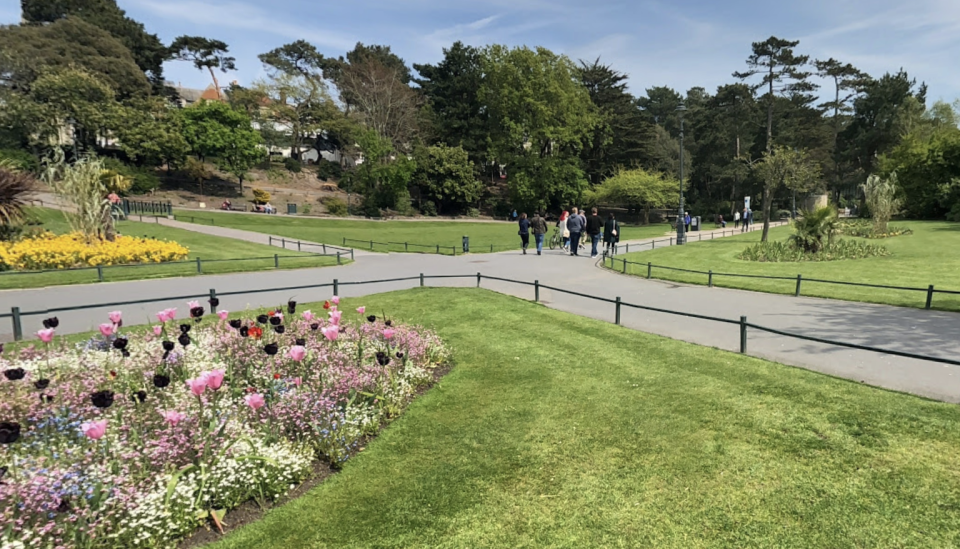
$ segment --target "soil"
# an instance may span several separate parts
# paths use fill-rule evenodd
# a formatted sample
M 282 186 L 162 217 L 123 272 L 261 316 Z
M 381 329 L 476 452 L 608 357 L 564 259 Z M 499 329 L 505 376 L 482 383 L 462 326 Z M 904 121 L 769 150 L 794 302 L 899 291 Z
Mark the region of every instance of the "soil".
M 335 468 L 326 462 L 318 461 L 313 464 L 313 471 L 308 479 L 278 499 L 260 504 L 251 500 L 226 513 L 223 524 L 224 533 L 228 533 L 243 526 L 260 520 L 268 510 L 281 506 L 304 495 L 327 479 L 339 472 L 339 468 Z M 212 522 L 208 521 L 204 526 L 200 527 L 178 544 L 178 549 L 195 549 L 216 541 L 223 537 Z M 424 394 L 440 382 L 454 367 L 452 362 L 437 367 L 433 371 L 433 378 L 430 383 L 418 389 L 407 404 Z M 376 435 L 364 437 L 360 442 L 361 453 Z M 380 425 L 378 434 L 390 424 L 389 421 Z

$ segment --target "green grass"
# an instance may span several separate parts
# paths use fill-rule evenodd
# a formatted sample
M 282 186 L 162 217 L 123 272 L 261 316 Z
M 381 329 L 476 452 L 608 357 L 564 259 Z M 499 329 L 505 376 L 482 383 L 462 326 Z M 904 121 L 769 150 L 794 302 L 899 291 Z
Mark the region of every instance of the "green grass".
M 914 234 L 869 241 L 884 246 L 891 252 L 891 256 L 830 262 L 764 263 L 739 260 L 736 256 L 748 246 L 760 241 L 761 231 L 710 241 L 692 242 L 687 245 L 632 253 L 617 257 L 642 264 L 628 266 L 628 273 L 646 277 L 648 262 L 658 265 L 708 272 L 790 277 L 794 280 L 783 281 L 729 277 L 714 275 L 713 282 L 717 286 L 791 295 L 795 292 L 797 276 L 827 280 L 919 288 L 925 289 L 932 284 L 938 289 L 960 291 L 960 235 L 960 223 L 911 221 L 896 221 L 893 225 L 909 227 Z M 914 307 L 925 307 L 926 292 L 882 289 L 819 283 L 803 281 L 801 295 Z M 653 268 L 653 278 L 704 285 L 708 283 L 708 276 Z M 933 309 L 960 311 L 960 295 L 934 294 Z M 787 239 L 792 232 L 790 227 L 771 229 L 771 239 Z
M 441 245 L 441 253 L 451 254 L 455 246 L 460 253 L 462 236 L 470 236 L 471 253 L 490 252 L 491 245 L 498 251 L 521 248 L 517 224 L 510 222 L 397 221 L 342 220 L 273 215 L 249 215 L 214 212 L 175 212 L 178 220 L 240 229 L 307 241 L 343 246 L 345 238 L 361 241 L 347 242 L 346 246 L 367 249 L 370 241 L 385 243 L 401 243 L 388 248 L 374 244 L 374 251 L 405 252 L 403 243 L 426 245 L 430 248 L 410 247 L 409 252 L 436 252 L 434 246 Z M 649 238 L 662 236 L 670 230 L 668 223 L 645 226 L 624 226 L 621 240 Z M 552 234 L 554 224 L 548 223 L 548 227 Z
M 198 276 L 195 260 L 200 257 L 203 274 L 216 274 L 274 269 L 275 265 L 274 255 L 280 255 L 279 264 L 281 269 L 293 269 L 336 265 L 336 258 L 324 257 L 231 239 L 206 235 L 190 231 L 143 222 L 123 221 L 118 224 L 118 229 L 121 234 L 177 241 L 189 249 L 188 263 L 156 264 L 129 266 L 103 267 L 103 277 L 105 282 L 171 277 Z M 58 271 L 38 273 L 0 274 L 0 289 L 12 289 L 88 283 L 98 282 L 98 274 L 95 269 L 74 271 Z M 44 228 L 56 233 L 65 233 L 71 230 L 60 211 L 35 207 L 30 212 L 30 216 L 40 222 Z M 227 259 L 241 261 L 216 261 Z M 343 263 L 349 262 L 349 258 L 344 258 Z
M 455 351 L 456 368 L 344 467 L 343 471 L 303 496 L 213 544 L 208 549 L 573 547 L 812 547 L 955 547 L 960 544 L 960 408 L 789 367 L 616 327 L 483 290 L 427 288 L 343 301 L 344 311 L 359 305 L 435 329 Z

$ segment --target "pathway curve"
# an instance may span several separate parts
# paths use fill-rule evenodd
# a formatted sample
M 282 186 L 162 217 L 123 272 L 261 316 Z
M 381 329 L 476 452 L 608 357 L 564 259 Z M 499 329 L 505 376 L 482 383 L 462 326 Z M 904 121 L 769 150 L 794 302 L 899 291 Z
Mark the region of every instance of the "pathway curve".
M 212 288 L 219 293 L 259 289 L 265 292 L 222 298 L 222 307 L 233 310 L 281 304 L 293 297 L 303 303 L 328 298 L 331 289 L 278 291 L 273 288 L 347 281 L 360 281 L 426 275 L 476 274 L 524 280 L 607 298 L 621 297 L 625 302 L 737 320 L 745 314 L 751 323 L 790 332 L 879 347 L 945 357 L 960 357 L 960 315 L 953 313 L 685 285 L 626 276 L 598 268 L 595 260 L 548 251 L 541 256 L 516 252 L 459 256 L 400 254 L 365 254 L 348 266 L 288 271 L 273 271 L 16 290 L 0 292 L 0 311 L 19 305 L 24 312 L 90 304 L 205 294 Z M 749 339 L 749 354 L 874 385 L 952 402 L 960 402 L 960 367 L 822 345 L 753 331 Z M 736 326 L 626 308 L 622 311 L 623 326 L 695 343 L 730 350 L 739 349 L 739 330 Z M 154 321 L 153 312 L 170 305 L 185 310 L 182 298 L 146 304 L 60 312 L 61 334 L 94 330 L 110 310 L 122 308 L 130 324 Z M 542 289 L 541 301 L 552 308 L 613 322 L 614 305 Z M 358 286 L 340 286 L 342 296 L 359 296 L 418 286 L 417 280 Z M 482 287 L 532 300 L 533 287 L 483 280 Z M 430 286 L 476 286 L 476 277 L 468 279 L 438 279 L 427 281 Z M 24 333 L 31 334 L 38 330 L 44 315 L 24 317 Z M 1 321 L 0 338 L 11 339 L 10 322 Z M 717 369 L 734 356 L 717 357 Z

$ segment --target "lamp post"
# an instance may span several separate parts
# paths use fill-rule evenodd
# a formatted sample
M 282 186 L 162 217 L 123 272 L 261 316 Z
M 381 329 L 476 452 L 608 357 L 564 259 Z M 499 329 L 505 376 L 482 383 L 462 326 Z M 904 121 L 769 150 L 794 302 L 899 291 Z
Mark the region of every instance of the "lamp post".
M 682 102 L 677 108 L 679 114 L 680 130 L 680 164 L 679 173 L 680 181 L 679 188 L 680 194 L 677 227 L 677 245 L 683 245 L 686 241 L 685 228 L 683 184 L 684 180 L 684 132 L 683 117 L 684 113 L 687 109 Z

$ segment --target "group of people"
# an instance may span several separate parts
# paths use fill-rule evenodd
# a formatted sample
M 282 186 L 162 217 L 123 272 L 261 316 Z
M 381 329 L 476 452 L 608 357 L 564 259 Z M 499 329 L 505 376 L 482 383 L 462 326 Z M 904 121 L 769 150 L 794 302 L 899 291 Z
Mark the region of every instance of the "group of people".
M 741 228 L 741 232 L 745 232 L 749 230 L 749 225 L 753 223 L 753 212 L 749 208 L 744 208 L 742 216 L 740 212 L 735 212 L 734 215 L 735 228 Z
M 601 240 L 605 245 L 605 253 L 611 252 L 619 241 L 620 227 L 613 213 L 608 214 L 608 218 L 605 223 L 599 216 L 597 208 L 592 208 L 590 216 L 586 216 L 580 209 L 573 207 L 570 212 L 563 211 L 556 225 L 557 230 L 562 236 L 562 250 L 573 256 L 578 256 L 581 245 L 581 240 L 588 236 L 592 242 L 591 259 L 599 255 L 598 247 Z M 518 222 L 523 254 L 527 253 L 530 233 L 534 233 L 537 255 L 542 255 L 543 244 L 547 230 L 547 223 L 541 212 L 536 212 L 532 218 L 528 218 L 526 213 L 520 214 Z

